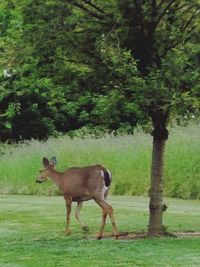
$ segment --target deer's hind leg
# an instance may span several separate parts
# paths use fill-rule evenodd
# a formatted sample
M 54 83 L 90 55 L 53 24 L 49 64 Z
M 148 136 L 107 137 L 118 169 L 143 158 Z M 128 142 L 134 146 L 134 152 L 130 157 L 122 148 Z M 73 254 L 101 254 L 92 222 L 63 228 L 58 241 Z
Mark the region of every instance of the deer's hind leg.
M 105 226 L 107 215 L 107 211 L 106 210 L 102 208 L 102 222 L 100 226 L 99 232 L 97 236 L 97 239 L 101 239 L 103 234 L 103 231 Z
M 82 200 L 81 202 L 78 202 L 77 205 L 75 215 L 75 217 L 78 221 L 81 226 L 83 231 L 89 231 L 89 228 L 84 224 L 80 218 L 80 212 L 83 204 Z
M 101 239 L 102 237 L 103 230 L 105 225 L 107 214 L 109 215 L 110 219 L 112 224 L 113 232 L 116 238 L 118 238 L 119 234 L 115 221 L 113 213 L 113 209 L 111 205 L 108 204 L 105 200 L 106 199 L 100 198 L 96 198 L 95 200 L 98 205 L 102 208 L 102 224 L 101 224 L 98 236 L 98 239 Z

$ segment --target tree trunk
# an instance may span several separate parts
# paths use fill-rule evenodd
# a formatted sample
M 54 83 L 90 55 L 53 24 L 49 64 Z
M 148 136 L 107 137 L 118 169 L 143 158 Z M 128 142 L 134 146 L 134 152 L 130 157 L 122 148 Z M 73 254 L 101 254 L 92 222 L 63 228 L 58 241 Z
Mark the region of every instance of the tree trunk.
M 159 140 L 156 140 L 154 137 L 153 144 L 152 161 L 151 174 L 151 178 L 150 199 L 149 208 L 150 214 L 148 231 L 148 235 L 153 236 L 162 235 L 164 234 L 163 219 L 163 177 L 164 155 L 166 139 Z
M 165 230 L 163 224 L 163 177 L 164 161 L 165 145 L 168 138 L 168 131 L 166 128 L 166 123 L 168 114 L 156 113 L 153 118 L 154 129 L 153 134 L 153 144 L 152 157 L 151 176 L 150 199 L 149 206 L 149 210 L 150 214 L 149 218 L 148 235 L 151 236 L 157 236 L 165 234 Z

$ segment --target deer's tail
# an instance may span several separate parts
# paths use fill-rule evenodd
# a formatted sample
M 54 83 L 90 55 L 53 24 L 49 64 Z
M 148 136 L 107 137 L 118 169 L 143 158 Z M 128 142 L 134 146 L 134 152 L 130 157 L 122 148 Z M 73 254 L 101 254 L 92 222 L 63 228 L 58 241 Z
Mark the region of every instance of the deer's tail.
M 106 169 L 103 170 L 103 175 L 106 188 L 107 187 L 109 187 L 111 183 L 112 179 L 112 175 L 110 171 Z

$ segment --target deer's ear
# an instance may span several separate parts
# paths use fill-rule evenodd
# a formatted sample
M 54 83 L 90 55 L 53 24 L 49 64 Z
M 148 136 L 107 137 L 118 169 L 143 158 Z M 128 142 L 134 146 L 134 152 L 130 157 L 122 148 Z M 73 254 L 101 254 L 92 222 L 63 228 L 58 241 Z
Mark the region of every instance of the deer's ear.
M 44 167 L 47 167 L 45 166 L 49 165 L 49 160 L 45 157 L 44 157 L 42 162 Z
M 53 156 L 50 161 L 51 164 L 55 166 L 57 164 L 57 160 L 55 156 Z

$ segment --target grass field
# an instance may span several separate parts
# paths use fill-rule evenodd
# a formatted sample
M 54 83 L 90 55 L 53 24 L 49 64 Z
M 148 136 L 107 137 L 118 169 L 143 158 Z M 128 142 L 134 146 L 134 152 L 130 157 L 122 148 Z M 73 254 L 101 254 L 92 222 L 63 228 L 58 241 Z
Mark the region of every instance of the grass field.
M 82 212 L 82 216 L 91 230 L 87 235 L 83 233 L 74 217 L 74 208 L 72 214 L 71 226 L 72 232 L 71 236 L 64 236 L 65 218 L 65 206 L 62 197 L 26 196 L 0 195 L 0 267 L 33 267 L 37 266 L 52 267 L 60 266 L 81 267 L 111 267 L 115 266 L 126 267 L 135 267 L 139 266 L 144 267 L 162 267 L 173 267 L 177 266 L 186 267 L 196 267 L 200 266 L 200 255 L 199 251 L 200 243 L 200 238 L 196 237 L 162 238 L 153 239 L 145 238 L 133 240 L 106 238 L 98 241 L 94 238 L 99 226 L 101 219 L 101 213 L 100 209 L 93 201 L 85 203 Z M 115 215 L 120 231 L 145 231 L 148 223 L 148 199 L 141 197 L 132 197 L 116 196 L 109 198 L 109 202 L 112 204 L 115 211 Z M 200 201 L 196 200 L 188 200 L 166 199 L 169 208 L 164 217 L 165 225 L 167 225 L 172 232 L 183 231 L 200 231 Z M 106 233 L 111 232 L 111 227 L 109 222 L 107 222 Z
M 0 145 L 0 193 L 7 194 L 24 194 L 51 195 L 57 192 L 56 187 L 49 183 L 40 187 L 36 185 L 35 180 L 39 170 L 42 166 L 42 156 L 50 157 L 53 155 L 57 156 L 58 162 L 58 171 L 73 166 L 81 166 L 99 163 L 105 166 L 111 170 L 113 174 L 113 181 L 111 189 L 111 193 L 118 195 L 147 195 L 149 189 L 152 139 L 151 135 L 142 133 L 137 133 L 132 136 L 117 136 L 119 137 L 108 136 L 98 139 L 87 138 L 85 139 L 71 139 L 68 137 L 51 138 L 45 142 L 40 142 L 36 140 L 19 144 L 5 145 Z M 186 199 L 191 198 L 195 199 L 200 197 L 200 126 L 196 125 L 191 125 L 185 128 L 183 127 L 176 127 L 170 130 L 170 137 L 167 143 L 166 150 L 165 185 L 165 195 L 171 197 L 185 198 Z

